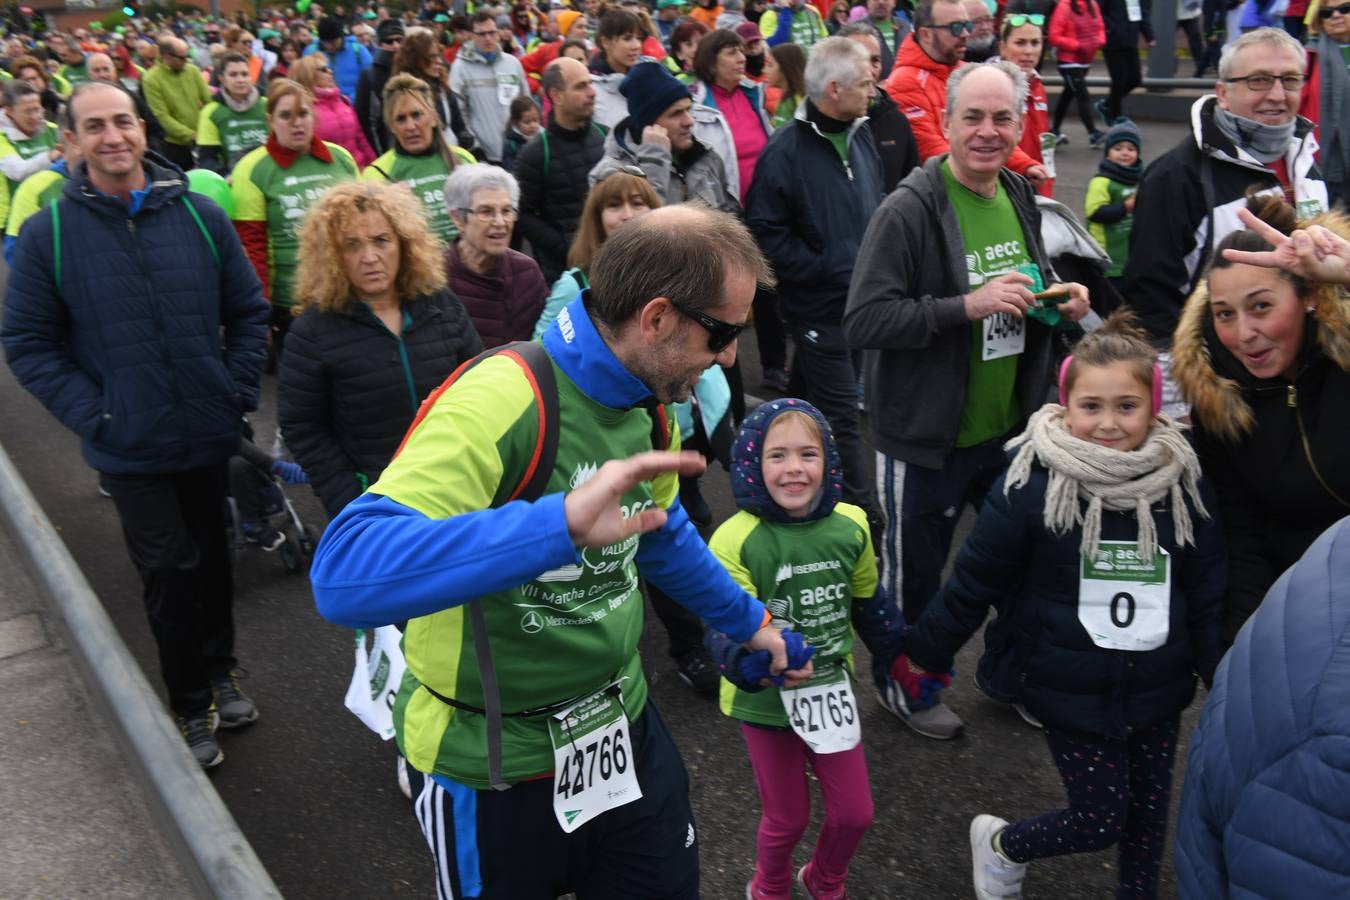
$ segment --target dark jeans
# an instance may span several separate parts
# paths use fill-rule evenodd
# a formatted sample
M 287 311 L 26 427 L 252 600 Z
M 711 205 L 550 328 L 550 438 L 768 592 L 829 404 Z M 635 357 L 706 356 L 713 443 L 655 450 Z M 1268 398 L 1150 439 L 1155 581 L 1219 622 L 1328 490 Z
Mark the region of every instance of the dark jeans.
M 1156 725 L 1132 732 L 1126 739 L 1109 740 L 1100 736 L 1045 728 L 1046 739 L 1068 795 L 1069 807 L 1009 825 L 1001 834 L 1003 853 L 1018 863 L 1071 853 L 1097 851 L 1114 845 L 1118 847 L 1118 898 L 1156 898 L 1157 880 L 1164 852 L 1179 719 L 1175 716 Z
M 232 609 L 232 571 L 225 530 L 227 465 L 223 462 L 206 468 L 166 475 L 119 475 L 100 473 L 100 483 L 111 496 L 118 512 L 131 559 L 139 571 L 144 586 L 143 598 L 173 713 L 186 717 L 204 714 L 212 704 L 211 680 L 226 676 L 235 666 Z
M 1089 135 L 1095 134 L 1099 130 L 1094 120 L 1094 113 L 1091 106 L 1091 97 L 1085 81 L 1088 68 L 1076 66 L 1060 66 L 1059 71 L 1064 81 L 1064 86 L 1055 107 L 1052 130 L 1057 134 L 1061 132 L 1062 123 L 1068 111 L 1071 102 L 1076 99 L 1078 115 Z
M 777 292 L 771 289 L 757 288 L 753 303 L 753 310 L 756 341 L 762 368 L 787 370 L 787 359 L 786 332 L 779 309 Z
M 791 327 L 795 349 L 788 394 L 806 399 L 819 409 L 831 426 L 843 469 L 842 492 L 844 501 L 861 507 L 870 513 L 875 511 L 877 503 L 864 464 L 858 401 L 858 372 L 851 352 L 844 339 L 842 326 L 791 322 Z
M 1110 91 L 1104 105 L 1107 113 L 1108 125 L 1122 115 L 1123 99 L 1143 82 L 1138 49 L 1132 47 L 1125 49 L 1104 48 L 1103 53 L 1110 79 Z

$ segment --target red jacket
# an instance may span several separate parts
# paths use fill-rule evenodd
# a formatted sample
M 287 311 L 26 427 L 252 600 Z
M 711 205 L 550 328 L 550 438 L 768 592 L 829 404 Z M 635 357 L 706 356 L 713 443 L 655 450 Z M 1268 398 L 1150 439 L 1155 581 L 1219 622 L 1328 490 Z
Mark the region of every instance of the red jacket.
M 948 77 L 955 67 L 936 62 L 925 53 L 912 34 L 901 44 L 892 73 L 884 83 L 883 87 L 908 119 L 916 141 L 921 161 L 948 152 L 950 148 L 942 130 L 941 120 L 946 102 L 946 88 Z M 1015 149 L 1006 166 L 1021 175 L 1037 162 L 1020 149 Z
M 547 66 L 557 59 L 563 43 L 562 39 L 542 44 L 520 58 L 521 63 L 526 75 L 528 85 L 532 93 L 539 95 L 541 90 L 542 75 Z
M 1095 0 L 1082 0 L 1089 8 L 1080 14 L 1073 11 L 1071 0 L 1062 0 L 1056 6 L 1050 20 L 1048 34 L 1049 44 L 1056 49 L 1058 63 L 1089 65 L 1106 41 L 1104 24 L 1100 10 Z
M 1043 82 L 1039 76 L 1033 76 L 1029 81 L 1029 89 L 1027 105 L 1023 120 L 1023 136 L 1018 146 L 1024 152 L 1037 164 L 1044 164 L 1039 134 L 1049 131 L 1048 97 Z M 1053 179 L 1048 179 L 1035 189 L 1044 196 L 1053 197 Z
M 1308 119 L 1316 126 L 1320 126 L 1320 69 L 1317 52 L 1310 46 L 1307 50 L 1307 78 L 1303 87 L 1298 110 L 1298 114 Z M 1315 129 L 1315 134 L 1320 129 Z

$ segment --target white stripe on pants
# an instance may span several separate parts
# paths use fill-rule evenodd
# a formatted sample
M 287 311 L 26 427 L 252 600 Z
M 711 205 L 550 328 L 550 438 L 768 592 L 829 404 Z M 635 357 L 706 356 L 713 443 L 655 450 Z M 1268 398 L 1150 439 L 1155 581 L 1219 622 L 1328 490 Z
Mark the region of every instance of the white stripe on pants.
M 455 900 L 451 884 L 451 867 L 457 863 L 450 858 L 446 848 L 444 814 L 446 802 L 446 792 L 430 775 L 424 776 L 422 788 L 414 802 L 415 814 L 426 839 L 434 861 L 438 900 Z
M 887 522 L 881 552 L 881 565 L 879 573 L 879 582 L 890 594 L 894 603 L 903 610 L 902 579 L 902 535 L 901 512 L 903 508 L 904 486 L 906 463 L 890 457 L 878 451 L 876 455 L 875 476 L 877 498 Z

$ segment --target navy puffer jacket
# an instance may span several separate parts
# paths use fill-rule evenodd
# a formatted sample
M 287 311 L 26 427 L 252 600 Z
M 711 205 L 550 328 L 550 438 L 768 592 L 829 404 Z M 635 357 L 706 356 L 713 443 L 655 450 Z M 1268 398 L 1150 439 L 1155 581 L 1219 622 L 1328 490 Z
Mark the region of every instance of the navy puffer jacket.
M 59 207 L 62 287 L 58 293 L 55 276 L 52 211 L 44 208 L 27 221 L 19 237 L 6 293 L 2 337 L 8 362 L 20 383 L 81 439 L 84 459 L 96 470 L 113 474 L 160 474 L 185 471 L 224 461 L 238 448 L 243 413 L 256 408 L 270 312 L 255 274 L 225 213 L 210 200 L 194 194 L 190 199 L 210 237 L 209 243 L 184 201 L 186 182 L 181 172 L 147 153 L 148 192 L 136 208 L 94 191 L 82 164 L 66 186 Z
M 401 336 L 395 336 L 364 304 L 353 303 L 343 312 L 308 309 L 296 319 L 287 337 L 280 370 L 279 420 L 288 444 L 331 518 L 379 477 L 400 444 L 422 401 L 463 362 L 480 352 L 483 345 L 462 305 L 448 289 L 403 302 L 404 324 Z
M 1344 898 L 1350 893 L 1350 519 L 1342 519 L 1312 544 L 1300 560 L 1277 581 L 1241 631 L 1219 669 L 1192 741 L 1177 827 L 1176 872 L 1179 896 L 1199 900 L 1227 898 Z
M 1189 509 L 1197 546 L 1177 547 L 1172 517 L 1164 504 L 1155 504 L 1153 512 L 1158 541 L 1172 559 L 1169 634 L 1164 645 L 1149 651 L 1107 650 L 1094 644 L 1078 616 L 1081 528 L 1059 536 L 1045 529 L 1043 513 L 1049 473 L 1037 464 L 1027 484 L 1004 497 L 1004 474 L 992 485 L 972 533 L 956 559 L 951 577 L 912 629 L 905 650 L 916 663 L 931 671 L 948 671 L 955 653 L 983 623 L 990 605 L 1013 617 L 1013 647 L 1021 674 L 1023 698 L 1029 711 L 1049 727 L 1116 738 L 1179 714 L 1193 699 L 1197 672 L 1208 682 L 1218 661 L 1226 568 L 1221 532 L 1215 521 Z M 1138 528 L 1133 514 L 1102 511 L 1101 540 L 1135 542 Z M 1202 482 L 1202 500 L 1209 511 L 1216 507 L 1211 489 Z

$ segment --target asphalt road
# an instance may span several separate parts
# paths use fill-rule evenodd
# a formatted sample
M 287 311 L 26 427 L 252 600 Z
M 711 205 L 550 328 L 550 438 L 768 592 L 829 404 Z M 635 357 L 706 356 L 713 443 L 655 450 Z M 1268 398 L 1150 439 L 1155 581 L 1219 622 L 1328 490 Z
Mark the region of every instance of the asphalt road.
M 352 667 L 352 634 L 317 617 L 304 575 L 287 574 L 278 557 L 249 548 L 235 557 L 237 653 L 250 674 L 244 685 L 263 711 L 260 721 L 243 732 L 222 734 L 226 761 L 211 778 L 285 896 L 297 898 L 424 897 L 433 895 L 430 864 L 410 807 L 395 785 L 393 746 L 381 743 L 342 707 Z M 945 898 L 971 895 L 967 826 L 973 814 L 989 811 L 1013 820 L 1062 805 L 1064 793 L 1040 735 L 1011 712 L 983 698 L 969 682 L 980 643 L 978 636 L 963 653 L 949 701 L 968 723 L 966 737 L 946 744 L 919 737 L 879 708 L 868 692 L 859 696 L 876 809 L 876 821 L 855 859 L 849 886 L 854 898 Z M 95 476 L 81 461 L 76 440 L 15 383 L 7 368 L 0 372 L 0 438 L 52 519 L 155 685 L 159 683 L 154 649 L 139 600 L 140 584 L 125 552 L 113 506 L 97 494 Z M 735 724 L 678 682 L 655 617 L 651 616 L 642 649 L 653 698 L 672 729 L 690 771 L 701 842 L 704 898 L 740 898 L 752 870 L 758 803 L 746 754 Z M 1035 862 L 1026 882 L 1027 898 L 1088 898 L 1112 894 L 1115 854 L 1106 852 Z M 1060 151 L 1058 196 L 1076 210 L 1101 154 L 1088 149 L 1080 126 L 1070 123 L 1072 144 Z M 734 510 L 725 474 L 716 468 L 703 481 L 718 522 Z M 1182 125 L 1146 124 L 1145 155 L 1148 160 L 1182 136 Z M 268 379 L 265 407 L 255 418 L 261 440 L 271 440 L 276 385 Z M 302 488 L 289 491 L 305 519 L 321 527 L 325 519 L 316 501 Z M 748 392 L 761 394 L 752 338 L 741 342 Z M 806 860 L 815 827 L 798 850 L 798 864 Z M 1164 875 L 1165 893 L 1171 895 L 1170 852 Z M 1198 702 L 1185 719 L 1184 734 L 1192 727 Z M 520 848 L 521 865 L 530 864 L 529 847 Z

